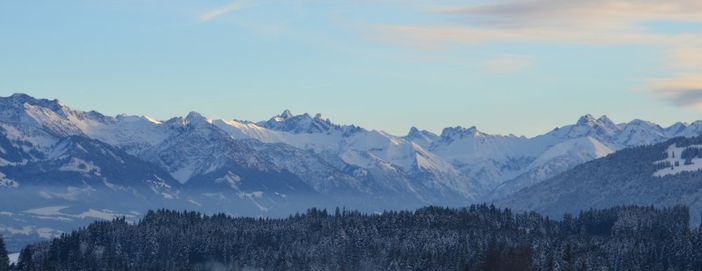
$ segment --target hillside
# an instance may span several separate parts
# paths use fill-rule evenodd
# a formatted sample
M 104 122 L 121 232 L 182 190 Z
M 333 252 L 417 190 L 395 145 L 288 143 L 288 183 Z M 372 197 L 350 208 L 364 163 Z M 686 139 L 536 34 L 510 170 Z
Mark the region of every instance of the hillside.
M 591 208 L 603 208 L 625 204 L 633 204 L 647 206 L 668 206 L 681 205 L 690 206 L 694 223 L 699 223 L 702 210 L 702 178 L 700 149 L 702 145 L 702 136 L 693 138 L 677 138 L 662 143 L 625 149 L 602 158 L 582 164 L 555 177 L 522 190 L 504 199 L 497 201 L 498 205 L 521 210 L 531 210 L 556 217 L 568 212 L 574 213 Z

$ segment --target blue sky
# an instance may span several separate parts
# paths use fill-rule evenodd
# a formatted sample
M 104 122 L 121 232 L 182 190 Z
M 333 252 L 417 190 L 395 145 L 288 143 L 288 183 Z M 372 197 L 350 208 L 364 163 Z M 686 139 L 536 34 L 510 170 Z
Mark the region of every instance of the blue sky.
M 121 1 L 1 1 L 0 11 L 0 94 L 23 92 L 43 98 L 57 98 L 74 107 L 109 114 L 130 113 L 164 119 L 196 111 L 215 118 L 265 120 L 287 108 L 296 113 L 322 113 L 334 121 L 403 135 L 412 126 L 437 132 L 447 126 L 476 126 L 488 133 L 535 135 L 574 121 L 583 114 L 606 115 L 619 122 L 639 118 L 665 124 L 702 118 L 702 5 L 696 1 L 601 0 L 585 1 L 526 0 L 474 1 L 320 1 Z

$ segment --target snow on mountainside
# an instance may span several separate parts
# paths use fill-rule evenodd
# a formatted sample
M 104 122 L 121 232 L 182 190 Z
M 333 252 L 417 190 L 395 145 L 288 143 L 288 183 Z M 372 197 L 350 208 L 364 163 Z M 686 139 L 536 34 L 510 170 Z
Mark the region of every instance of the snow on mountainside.
M 565 171 L 581 163 L 602 157 L 615 152 L 599 141 L 589 136 L 585 136 L 568 140 L 558 144 L 548 149 L 535 160 L 526 168 L 524 173 L 513 179 L 500 184 L 496 189 L 492 191 L 488 198 L 499 198 L 504 197 L 525 188 Z
M 340 169 L 351 166 L 359 169 L 353 175 L 375 173 L 372 177 L 379 185 L 391 190 L 405 190 L 410 193 L 418 193 L 419 198 L 435 197 L 419 190 L 427 190 L 430 194 L 440 191 L 448 191 L 472 198 L 475 194 L 474 188 L 448 163 L 417 144 L 381 131 L 369 131 L 353 125 L 337 125 L 318 114 L 314 117 L 304 114 L 295 116 L 287 110 L 281 114 L 258 124 L 230 120 L 213 121 L 214 125 L 229 133 L 233 138 L 252 138 L 268 143 L 282 143 L 313 152 L 343 164 Z M 431 183 L 423 183 L 428 178 Z M 365 176 L 354 176 L 358 178 L 365 178 Z
M 432 143 L 440 138 L 439 136 L 429 131 L 424 130 L 420 130 L 415 127 L 411 127 L 409 132 L 403 139 L 413 142 L 417 144 L 426 149 L 428 149 Z
M 256 122 L 234 120 L 211 119 L 194 112 L 167 120 L 156 120 L 147 116 L 105 116 L 97 112 L 85 112 L 71 108 L 56 100 L 37 99 L 21 93 L 0 99 L 0 164 L 0 205 L 13 207 L 1 211 L 15 215 L 0 217 L 0 234 L 10 231 L 28 236 L 48 232 L 56 233 L 69 228 L 60 223 L 80 223 L 80 214 L 96 210 L 124 214 L 137 213 L 152 207 L 183 208 L 251 215 L 284 215 L 313 206 L 344 206 L 371 211 L 395 208 L 411 208 L 430 204 L 447 205 L 463 205 L 473 202 L 503 198 L 568 170 L 580 164 L 628 147 L 655 143 L 679 136 L 691 137 L 702 134 L 702 122 L 680 123 L 666 128 L 641 120 L 617 124 L 605 117 L 582 116 L 577 122 L 535 137 L 493 135 L 482 132 L 475 127 L 448 127 L 439 135 L 413 127 L 405 137 L 351 125 L 340 125 L 321 115 L 295 115 L 288 110 L 266 121 Z M 68 215 L 45 217 L 23 211 L 52 206 L 68 206 L 61 211 Z
M 506 198 L 496 201 L 498 205 L 519 210 L 537 211 L 553 217 L 559 217 L 566 213 L 573 213 L 592 208 L 604 208 L 621 205 L 664 206 L 684 205 L 690 208 L 693 223 L 701 222 L 702 203 L 700 199 L 702 194 L 702 136 L 690 138 L 675 138 L 661 143 L 624 149 L 601 158 L 579 165 L 552 178 L 519 191 Z
M 702 145 L 693 145 L 681 147 L 678 147 L 677 144 L 671 144 L 665 152 L 666 159 L 660 160 L 653 163 L 657 165 L 664 165 L 665 167 L 660 169 L 653 174 L 654 177 L 661 177 L 679 174 L 685 172 L 694 172 L 702 169 L 702 157 L 698 157 L 701 152 Z

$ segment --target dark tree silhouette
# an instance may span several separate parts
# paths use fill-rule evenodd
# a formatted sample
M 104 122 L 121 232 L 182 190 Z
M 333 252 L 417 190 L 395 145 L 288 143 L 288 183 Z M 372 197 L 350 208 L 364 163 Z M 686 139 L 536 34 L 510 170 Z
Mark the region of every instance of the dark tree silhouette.
M 4 236 L 0 235 L 0 271 L 6 271 L 10 269 L 10 264 L 9 260 L 8 253 L 5 246 L 3 237 Z

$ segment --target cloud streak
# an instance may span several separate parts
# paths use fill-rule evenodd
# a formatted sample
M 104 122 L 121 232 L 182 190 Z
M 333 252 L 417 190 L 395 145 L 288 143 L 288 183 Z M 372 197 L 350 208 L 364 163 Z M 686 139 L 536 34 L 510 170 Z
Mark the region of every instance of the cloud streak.
M 456 7 L 428 8 L 427 12 L 445 19 L 445 23 L 428 25 L 378 24 L 373 26 L 379 40 L 420 48 L 444 48 L 448 46 L 467 46 L 489 44 L 545 44 L 608 45 L 643 45 L 660 47 L 663 52 L 663 64 L 658 70 L 669 75 L 665 78 L 655 78 L 646 86 L 648 91 L 679 106 L 692 106 L 702 108 L 702 80 L 696 78 L 702 78 L 702 32 L 680 33 L 669 33 L 650 30 L 645 23 L 665 22 L 702 23 L 702 2 L 697 0 L 660 1 L 654 0 L 602 0 L 580 1 L 544 0 L 496 0 L 482 4 Z M 495 68 L 520 65 L 508 60 L 496 60 L 486 66 Z
M 675 105 L 681 106 L 692 107 L 702 109 L 702 75 L 702 70 L 699 70 L 698 73 L 657 80 L 653 80 L 650 84 L 649 88 L 653 91 L 654 94 L 670 102 Z
M 199 16 L 200 22 L 207 22 L 216 19 L 220 17 L 240 10 L 246 7 L 246 3 L 241 1 L 236 1 L 238 2 L 234 2 L 209 10 Z

